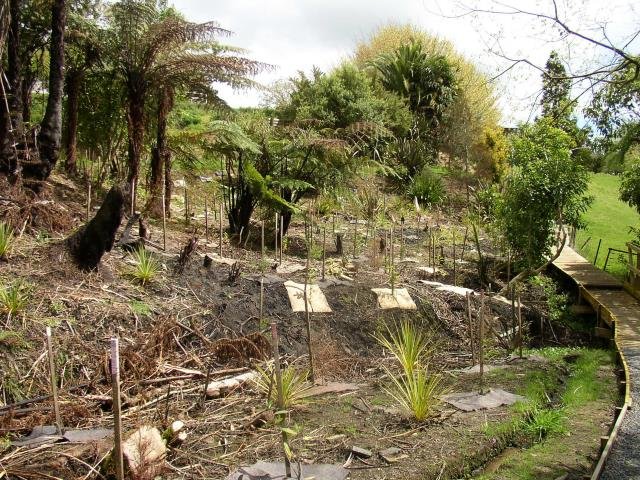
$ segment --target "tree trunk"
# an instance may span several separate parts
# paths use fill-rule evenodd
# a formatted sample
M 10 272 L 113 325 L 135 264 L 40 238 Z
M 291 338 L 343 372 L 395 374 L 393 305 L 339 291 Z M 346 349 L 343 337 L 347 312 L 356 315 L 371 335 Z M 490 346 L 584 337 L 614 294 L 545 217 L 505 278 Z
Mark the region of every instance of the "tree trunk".
M 160 92 L 157 115 L 157 134 L 156 145 L 152 150 L 149 183 L 149 197 L 145 209 L 150 216 L 162 217 L 162 183 L 163 165 L 170 160 L 170 153 L 167 147 L 167 140 L 166 136 L 167 124 L 167 117 L 173 105 L 173 101 L 171 89 L 167 87 L 163 87 Z
M 77 174 L 77 141 L 78 119 L 78 103 L 83 73 L 78 70 L 68 71 L 66 80 L 67 108 L 67 124 L 65 142 L 66 157 L 65 164 L 65 171 L 69 174 Z
M 116 233 L 121 223 L 122 218 L 129 199 L 128 185 L 122 184 L 111 188 L 94 218 L 67 239 L 67 245 L 72 257 L 78 266 L 84 270 L 95 270 L 99 263 L 104 253 L 110 251 L 113 247 Z
M 50 48 L 49 93 L 44 117 L 41 123 L 41 129 L 38 135 L 38 144 L 40 158 L 38 164 L 31 166 L 28 171 L 25 167 L 25 173 L 39 180 L 47 180 L 58 160 L 61 141 L 62 119 L 62 104 L 64 84 L 64 31 L 66 20 L 65 0 L 54 0 L 52 6 L 52 27 Z
M 0 170 L 12 176 L 16 176 L 19 172 L 18 159 L 14 144 L 21 139 L 23 130 L 21 98 L 21 64 L 19 52 L 20 48 L 20 13 L 21 9 L 20 0 L 10 0 L 9 6 L 10 12 L 10 20 L 7 38 L 7 59 L 6 82 L 3 74 L 2 79 L 2 87 L 0 91 L 2 95 L 2 103 L 0 107 L 2 111 L 0 118 Z
M 134 201 L 133 210 L 135 210 L 136 187 L 139 174 L 139 169 L 142 153 L 145 129 L 144 116 L 145 99 L 146 89 L 137 82 L 129 82 L 129 90 L 128 94 L 127 111 L 128 143 L 128 173 L 127 180 L 131 187 Z

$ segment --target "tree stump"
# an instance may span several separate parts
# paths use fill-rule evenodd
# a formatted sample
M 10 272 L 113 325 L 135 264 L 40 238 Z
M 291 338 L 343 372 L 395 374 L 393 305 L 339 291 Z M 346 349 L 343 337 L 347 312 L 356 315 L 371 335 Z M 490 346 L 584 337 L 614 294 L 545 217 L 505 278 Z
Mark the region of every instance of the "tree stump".
M 66 242 L 71 256 L 79 267 L 84 270 L 95 270 L 105 252 L 110 251 L 113 247 L 116 233 L 120 225 L 129 198 L 127 184 L 113 186 L 107 194 L 100 208 L 93 218 L 68 238 Z

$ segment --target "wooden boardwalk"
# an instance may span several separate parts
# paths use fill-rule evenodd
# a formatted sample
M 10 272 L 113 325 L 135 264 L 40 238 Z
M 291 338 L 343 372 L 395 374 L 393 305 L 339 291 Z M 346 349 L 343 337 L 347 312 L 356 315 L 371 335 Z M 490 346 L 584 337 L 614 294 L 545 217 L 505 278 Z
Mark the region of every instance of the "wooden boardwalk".
M 574 281 L 578 285 L 580 298 L 589 303 L 596 313 L 598 321 L 597 331 L 611 331 L 615 347 L 624 370 L 624 382 L 622 386 L 624 393 L 624 403 L 616 412 L 616 420 L 608 436 L 602 438 L 606 441 L 591 480 L 602 478 L 619 478 L 621 474 L 626 478 L 638 478 L 640 471 L 639 466 L 632 466 L 623 459 L 630 455 L 634 456 L 639 446 L 640 432 L 636 431 L 638 423 L 636 406 L 629 414 L 633 400 L 632 393 L 637 394 L 640 380 L 640 363 L 635 360 L 640 357 L 640 302 L 624 289 L 623 283 L 607 273 L 598 269 L 568 246 L 565 246 L 559 257 L 553 262 L 554 266 Z

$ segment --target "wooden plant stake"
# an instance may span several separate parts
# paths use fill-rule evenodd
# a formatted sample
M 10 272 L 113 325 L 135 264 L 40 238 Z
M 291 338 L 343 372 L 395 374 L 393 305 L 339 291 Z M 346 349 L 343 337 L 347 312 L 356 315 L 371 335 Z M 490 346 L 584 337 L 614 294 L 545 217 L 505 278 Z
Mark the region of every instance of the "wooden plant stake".
M 465 232 L 463 240 L 462 249 L 460 259 L 463 260 L 464 260 L 464 255 L 467 241 L 468 237 L 468 226 L 465 227 Z
M 337 214 L 335 213 L 334 212 L 333 217 L 332 234 L 335 235 L 336 231 L 336 218 Z
M 50 378 L 56 423 L 58 435 L 62 435 L 63 426 L 60 413 L 58 395 L 56 374 L 55 365 L 55 360 L 53 351 L 51 327 L 47 326 L 46 329 L 46 339 L 50 371 Z
M 512 250 L 508 249 L 507 260 L 507 283 L 508 285 L 511 279 L 511 251 Z M 512 289 L 512 293 L 513 295 L 513 291 Z
M 277 397 L 277 404 L 278 412 L 284 412 L 283 386 L 278 343 L 278 336 L 276 322 L 271 322 L 272 344 L 272 352 L 274 360 L 274 369 L 276 381 Z M 291 468 L 287 445 L 288 441 L 288 436 L 286 431 L 282 427 L 281 431 L 284 455 L 285 471 L 285 475 L 287 478 L 291 477 Z M 284 423 L 286 419 L 285 413 L 280 413 L 282 422 Z
M 400 237 L 400 257 L 401 261 L 404 260 L 404 254 L 405 250 L 404 241 L 404 216 L 401 220 Z
M 209 230 L 208 213 L 208 201 L 206 195 L 204 200 L 205 220 L 205 239 L 208 243 Z
M 280 247 L 279 262 L 280 266 L 282 264 L 283 254 L 283 238 L 284 224 L 284 220 L 282 215 L 280 215 L 280 233 L 279 231 L 280 237 Z
M 322 255 L 322 280 L 325 280 L 325 276 L 326 254 L 326 220 L 323 225 L 323 234 Z
M 265 254 L 265 223 L 263 219 L 261 222 L 261 260 L 264 260 Z
M 457 284 L 457 275 L 456 277 L 457 272 L 456 265 L 457 267 L 456 261 L 457 263 L 456 254 L 456 238 L 455 229 L 452 234 L 453 238 L 453 253 L 452 257 L 453 261 L 453 283 L 455 287 Z
M 185 215 L 185 221 L 188 226 L 190 222 L 189 215 L 189 206 L 188 191 L 187 186 L 185 181 L 184 195 Z
M 275 221 L 274 250 L 274 254 L 277 261 L 279 251 L 278 246 L 279 226 L 279 215 L 276 211 L 275 216 Z
M 119 360 L 119 343 L 118 338 L 111 338 L 111 371 L 112 393 L 112 406 L 114 418 L 114 459 L 115 463 L 117 480 L 124 480 L 124 471 L 122 445 L 122 433 L 121 414 L 120 391 Z
M 478 313 L 479 333 L 479 364 L 480 386 L 480 392 L 482 395 L 484 384 L 483 386 L 484 364 L 484 310 L 485 302 L 484 291 L 480 291 L 480 308 Z
M 219 257 L 222 258 L 223 254 L 223 206 L 221 202 L 219 209 Z
M 474 367 L 476 359 L 475 342 L 475 337 L 472 319 L 471 304 L 471 292 L 466 292 L 466 311 L 468 326 L 468 332 L 470 340 L 471 355 L 472 365 Z
M 309 248 L 307 250 L 307 257 L 304 290 L 305 315 L 307 339 L 309 360 L 309 376 L 312 384 L 315 382 L 315 378 L 312 343 L 311 330 L 311 326 L 309 306 L 308 289 L 310 269 L 310 260 L 311 252 Z
M 166 236 L 167 238 L 166 231 L 166 203 L 165 195 L 166 195 L 165 191 L 164 182 L 163 181 L 162 196 L 162 217 L 163 239 L 163 251 L 166 251 Z
M 518 304 L 517 308 L 518 326 L 518 334 L 519 354 L 519 358 L 523 359 L 523 355 L 522 351 L 523 347 L 522 322 L 521 299 L 520 294 L 518 294 L 518 295 Z
M 353 249 L 353 259 L 357 258 L 357 233 L 358 219 L 356 215 L 354 223 L 354 230 Z
M 395 267 L 394 234 L 393 223 L 390 230 L 390 252 L 391 256 L 390 261 L 390 268 L 391 286 L 391 290 L 392 296 L 395 295 Z
M 259 303 L 260 301 L 259 308 L 259 325 L 262 325 L 263 318 L 263 314 L 264 310 L 263 311 L 264 301 L 264 278 L 265 277 L 261 276 L 260 281 L 260 298 Z
M 88 192 L 87 195 L 86 214 L 86 218 L 88 222 L 90 219 L 91 206 L 91 202 L 92 186 L 90 178 L 87 183 Z
M 240 247 L 242 243 L 242 236 L 244 231 L 244 227 L 245 226 L 241 227 L 239 234 L 238 245 L 238 247 Z

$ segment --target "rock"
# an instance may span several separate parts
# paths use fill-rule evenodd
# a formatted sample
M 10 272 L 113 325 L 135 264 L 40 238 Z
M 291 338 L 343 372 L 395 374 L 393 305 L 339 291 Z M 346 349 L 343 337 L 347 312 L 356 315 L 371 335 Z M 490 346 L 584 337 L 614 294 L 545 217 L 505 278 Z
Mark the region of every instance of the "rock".
M 373 455 L 371 451 L 361 447 L 357 446 L 354 445 L 351 449 L 351 453 L 352 452 L 354 456 L 361 458 L 369 458 Z
M 162 438 L 161 432 L 156 428 L 151 426 L 142 426 L 131 435 L 127 439 L 122 445 L 122 451 L 131 472 L 137 477 L 153 478 L 155 472 L 159 472 L 162 466 L 167 449 L 165 443 Z
M 408 458 L 408 455 L 404 454 L 399 448 L 394 447 L 390 447 L 379 452 L 380 457 L 387 463 L 392 464 L 397 462 L 405 458 Z

